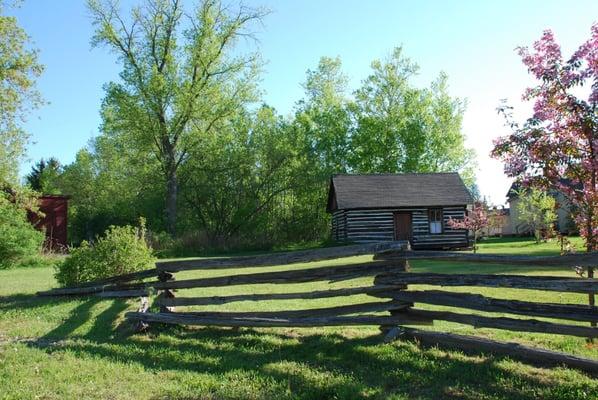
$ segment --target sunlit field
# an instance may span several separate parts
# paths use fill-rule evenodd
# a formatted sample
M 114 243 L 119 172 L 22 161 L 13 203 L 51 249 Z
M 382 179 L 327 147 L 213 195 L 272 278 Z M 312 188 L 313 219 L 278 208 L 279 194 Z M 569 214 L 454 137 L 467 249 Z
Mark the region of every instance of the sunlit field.
M 191 328 L 178 326 L 152 326 L 148 333 L 134 334 L 123 314 L 138 307 L 138 300 L 104 300 L 96 298 L 36 298 L 35 292 L 56 286 L 51 268 L 0 270 L 0 399 L 60 399 L 69 398 L 116 399 L 302 399 L 357 398 L 427 399 L 450 398 L 485 399 L 593 399 L 598 397 L 598 382 L 583 373 L 565 368 L 543 369 L 503 357 L 465 353 L 438 348 L 424 349 L 412 342 L 400 340 L 385 345 L 377 327 L 265 329 Z M 556 335 L 515 333 L 490 329 L 475 329 L 463 325 L 437 322 L 434 326 L 420 328 L 478 335 L 598 358 L 598 349 L 588 347 L 583 339 Z M 476 266 L 456 263 L 419 261 L 412 263 L 413 271 L 453 273 L 497 273 L 575 276 L 573 271 L 563 268 Z M 176 296 L 267 292 L 300 291 L 367 284 L 367 278 L 328 285 L 324 282 L 288 285 L 251 285 L 214 289 L 180 290 Z M 257 303 L 245 302 L 195 309 L 252 310 L 302 309 L 363 302 L 363 297 L 312 300 L 274 301 Z M 450 290 L 473 291 L 495 297 L 562 303 L 584 303 L 588 299 L 583 295 L 508 289 L 444 288 Z M 510 254 L 558 254 L 558 243 L 534 244 L 528 240 L 491 239 L 480 244 L 480 252 Z M 243 273 L 266 270 L 302 268 L 367 260 L 369 255 L 341 260 L 267 268 L 243 269 Z M 235 273 L 228 270 L 178 274 L 177 279 Z

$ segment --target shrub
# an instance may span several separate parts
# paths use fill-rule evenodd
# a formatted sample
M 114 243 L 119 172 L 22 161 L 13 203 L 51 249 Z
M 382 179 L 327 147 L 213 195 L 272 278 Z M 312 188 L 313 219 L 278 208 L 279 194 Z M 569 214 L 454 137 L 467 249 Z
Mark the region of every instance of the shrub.
M 16 203 L 10 201 L 4 196 L 0 194 L 0 269 L 21 266 L 31 266 L 38 265 L 41 258 L 41 251 L 45 236 L 44 233 L 37 230 L 28 222 L 26 209 Z
M 110 226 L 103 237 L 98 237 L 94 243 L 83 241 L 80 247 L 71 249 L 70 254 L 61 264 L 57 265 L 55 277 L 59 283 L 64 286 L 78 284 L 122 274 L 130 273 L 150 268 L 155 260 L 152 250 L 145 241 L 145 228 L 142 221 L 141 227 L 137 228 L 130 226 Z
M 146 241 L 151 247 L 157 255 L 162 256 L 168 256 L 172 254 L 172 251 L 176 244 L 175 238 L 174 240 L 171 235 L 166 232 L 156 232 L 148 231 L 146 237 Z

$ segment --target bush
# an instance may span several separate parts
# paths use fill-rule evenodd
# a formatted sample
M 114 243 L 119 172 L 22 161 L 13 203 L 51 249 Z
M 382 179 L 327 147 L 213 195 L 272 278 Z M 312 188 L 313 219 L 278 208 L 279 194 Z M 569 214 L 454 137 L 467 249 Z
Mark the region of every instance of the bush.
M 37 230 L 29 223 L 25 208 L 8 200 L 5 196 L 0 195 L 0 269 L 21 266 L 31 266 L 38 265 L 41 258 L 41 250 L 45 237 L 44 233 Z
M 172 254 L 172 249 L 176 247 L 176 242 L 171 235 L 166 232 L 156 232 L 148 231 L 146 237 L 146 241 L 151 247 L 157 255 L 161 257 L 168 256 Z
M 80 247 L 71 249 L 70 254 L 61 264 L 57 265 L 55 277 L 59 283 L 64 286 L 73 285 L 109 277 L 143 270 L 151 267 L 155 260 L 152 250 L 145 241 L 145 228 L 143 222 L 140 228 L 129 226 L 110 226 L 103 237 L 98 237 L 94 243 L 83 241 Z

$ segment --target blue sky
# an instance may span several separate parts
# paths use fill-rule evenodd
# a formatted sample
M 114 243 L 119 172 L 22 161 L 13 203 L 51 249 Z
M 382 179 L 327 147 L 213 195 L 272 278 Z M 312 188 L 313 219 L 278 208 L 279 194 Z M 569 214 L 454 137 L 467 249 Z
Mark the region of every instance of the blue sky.
M 353 88 L 369 73 L 369 64 L 373 59 L 385 57 L 394 46 L 403 45 L 405 54 L 421 65 L 420 73 L 415 82 L 419 85 L 428 85 L 442 70 L 448 74 L 452 94 L 467 99 L 468 108 L 464 118 L 464 129 L 468 144 L 478 152 L 478 182 L 482 193 L 495 203 L 502 203 L 509 184 L 500 164 L 488 157 L 493 138 L 507 132 L 495 110 L 501 99 L 506 98 L 517 108 L 516 116 L 523 118 L 529 113 L 530 105 L 520 103 L 521 92 L 532 82 L 514 50 L 519 45 L 530 45 L 547 28 L 553 29 L 567 56 L 589 36 L 591 24 L 598 21 L 598 0 L 554 1 L 447 1 L 401 1 L 281 0 L 277 1 L 244 1 L 246 5 L 265 6 L 271 10 L 258 34 L 261 53 L 267 62 L 261 84 L 265 101 L 284 114 L 291 113 L 294 103 L 302 97 L 301 85 L 307 69 L 314 68 L 321 56 L 340 56 Z M 105 82 L 118 79 L 119 66 L 114 56 L 102 48 L 92 49 L 89 43 L 93 32 L 83 0 L 25 0 L 20 8 L 13 11 L 40 51 L 40 60 L 47 68 L 39 83 L 39 89 L 50 103 L 30 118 L 26 125 L 35 142 L 29 147 L 29 161 L 22 165 L 22 174 L 27 172 L 32 162 L 40 158 L 54 156 L 64 163 L 72 162 L 77 151 L 98 133 L 100 106 Z

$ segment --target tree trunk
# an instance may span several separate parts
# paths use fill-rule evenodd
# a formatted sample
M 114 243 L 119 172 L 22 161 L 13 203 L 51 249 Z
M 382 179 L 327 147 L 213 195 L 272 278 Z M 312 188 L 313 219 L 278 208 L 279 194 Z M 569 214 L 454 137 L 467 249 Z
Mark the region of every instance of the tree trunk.
M 589 305 L 594 306 L 595 304 L 595 295 L 594 293 L 590 293 L 589 296 Z M 588 278 L 593 279 L 594 277 L 594 268 L 592 267 L 588 267 Z M 593 323 L 592 326 L 596 326 L 596 323 Z
M 167 175 L 167 182 L 166 205 L 166 224 L 167 230 L 169 234 L 174 236 L 176 232 L 177 208 L 177 204 L 178 184 L 176 168 L 170 168 Z
M 93 242 L 94 236 L 93 231 L 88 218 L 85 223 L 85 238 L 89 243 Z
M 594 219 L 592 213 L 589 213 L 587 220 L 587 251 L 590 252 L 595 251 L 593 232 L 593 221 Z M 590 292 L 588 296 L 589 298 L 589 305 L 594 307 L 595 303 L 595 294 Z M 589 265 L 587 274 L 589 279 L 594 278 L 594 268 Z M 596 327 L 598 325 L 594 322 L 589 323 L 592 327 Z M 593 338 L 589 338 L 588 341 L 590 343 L 594 343 Z

